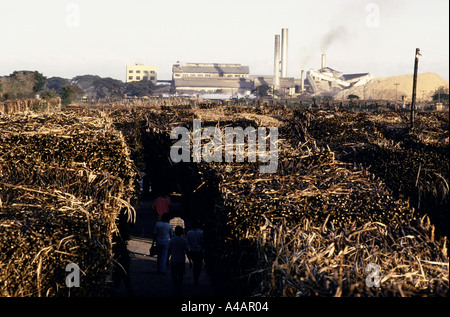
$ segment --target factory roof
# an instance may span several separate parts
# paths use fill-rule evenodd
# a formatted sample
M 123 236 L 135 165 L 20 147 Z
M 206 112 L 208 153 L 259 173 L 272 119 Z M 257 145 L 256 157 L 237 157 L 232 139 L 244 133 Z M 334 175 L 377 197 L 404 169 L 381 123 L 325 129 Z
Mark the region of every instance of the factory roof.
M 231 74 L 249 74 L 249 66 L 243 66 L 239 64 L 223 64 L 213 63 L 209 64 L 201 63 L 189 63 L 191 64 L 179 65 L 177 64 L 173 65 L 173 73 L 208 73 Z
M 341 72 L 336 70 L 329 67 L 324 67 L 319 70 L 320 73 L 330 73 L 334 76 L 332 77 L 340 77 L 344 74 Z
M 370 74 L 371 73 L 357 73 L 353 74 L 344 74 L 343 76 L 344 80 L 350 80 L 366 76 Z

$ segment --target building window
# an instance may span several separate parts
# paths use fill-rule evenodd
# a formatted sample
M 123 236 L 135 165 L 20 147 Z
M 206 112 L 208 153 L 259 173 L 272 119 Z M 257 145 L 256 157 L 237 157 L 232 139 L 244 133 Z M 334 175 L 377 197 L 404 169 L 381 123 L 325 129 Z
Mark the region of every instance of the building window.
M 133 76 L 129 76 L 128 79 L 131 80 L 133 79 Z
M 140 76 L 136 76 L 136 80 L 140 80 Z
M 140 70 L 136 70 L 136 73 L 140 73 Z
M 151 70 L 153 71 L 150 71 L 151 74 L 155 74 L 155 71 Z
M 133 70 L 129 70 L 129 73 L 133 73 Z
M 149 80 L 155 80 L 155 77 L 153 76 L 149 78 L 151 79 Z

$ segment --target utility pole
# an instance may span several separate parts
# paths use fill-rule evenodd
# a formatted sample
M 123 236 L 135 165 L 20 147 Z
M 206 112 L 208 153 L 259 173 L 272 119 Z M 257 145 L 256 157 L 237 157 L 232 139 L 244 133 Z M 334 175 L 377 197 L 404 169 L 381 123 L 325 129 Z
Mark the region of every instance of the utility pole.
M 425 107 L 425 100 L 424 93 L 425 95 L 425 90 L 421 90 L 422 94 L 422 98 L 421 107 L 422 111 Z
M 395 108 L 397 111 L 397 102 L 398 101 L 397 97 L 398 99 L 397 95 L 398 87 L 399 83 L 394 83 L 395 87 L 396 85 L 395 101 Z
M 414 128 L 414 115 L 416 99 L 417 76 L 418 64 L 418 60 L 421 55 L 420 53 L 420 49 L 418 48 L 416 48 L 415 58 L 414 69 L 413 88 L 412 96 L 411 109 L 410 125 L 410 129 L 413 130 Z

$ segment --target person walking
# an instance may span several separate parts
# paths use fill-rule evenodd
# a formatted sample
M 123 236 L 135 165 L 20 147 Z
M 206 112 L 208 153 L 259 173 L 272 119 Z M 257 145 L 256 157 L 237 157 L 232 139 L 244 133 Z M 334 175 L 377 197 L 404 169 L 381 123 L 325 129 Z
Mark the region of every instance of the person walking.
M 199 277 L 202 269 L 203 263 L 204 238 L 203 230 L 199 229 L 198 221 L 194 219 L 192 223 L 193 228 L 187 232 L 186 237 L 190 249 L 189 254 L 193 264 L 193 269 L 194 285 L 199 285 Z
M 163 213 L 164 214 L 169 213 L 169 212 L 171 205 L 171 201 L 168 195 L 164 194 L 159 196 L 153 201 L 152 207 L 157 213 L 157 222 L 161 221 Z
M 185 223 L 183 219 L 182 219 L 180 215 L 180 211 L 178 210 L 177 209 L 174 213 L 174 217 L 171 219 L 169 223 L 171 224 L 174 231 L 176 230 L 174 229 L 178 226 L 182 227 L 183 231 L 183 234 L 181 235 L 185 236 Z
M 158 273 L 162 274 L 166 274 L 166 267 L 167 263 L 169 246 L 170 238 L 174 235 L 172 227 L 169 223 L 169 214 L 165 212 L 162 216 L 161 221 L 156 224 L 153 234 L 153 238 L 156 242 L 157 262 Z
M 189 248 L 187 240 L 183 236 L 183 229 L 180 225 L 175 228 L 175 237 L 171 238 L 169 244 L 169 248 L 171 252 L 171 258 L 170 262 L 172 279 L 174 283 L 177 296 L 180 292 L 182 283 L 185 271 L 185 255 L 189 256 Z

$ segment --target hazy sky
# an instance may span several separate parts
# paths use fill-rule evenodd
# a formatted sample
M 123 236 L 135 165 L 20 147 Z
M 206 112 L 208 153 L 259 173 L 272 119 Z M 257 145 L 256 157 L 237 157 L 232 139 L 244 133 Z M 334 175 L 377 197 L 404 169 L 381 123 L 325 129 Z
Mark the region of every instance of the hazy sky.
M 237 63 L 249 66 L 251 75 L 273 75 L 274 35 L 281 34 L 281 28 L 289 28 L 288 76 L 299 78 L 301 70 L 319 69 L 322 52 L 327 54 L 327 66 L 346 73 L 369 72 L 378 77 L 413 73 L 415 48 L 420 48 L 423 56 L 419 63 L 419 72 L 435 72 L 449 81 L 449 0 L 317 0 L 313 1 L 293 0 L 77 0 L 70 1 L 62 0 L 0 0 L 0 76 L 8 75 L 15 70 L 36 70 L 48 77 L 57 76 L 71 78 L 77 75 L 91 74 L 125 80 L 125 66 L 137 62 L 158 66 L 158 79 L 171 79 L 172 64 L 178 62 L 204 62 Z

